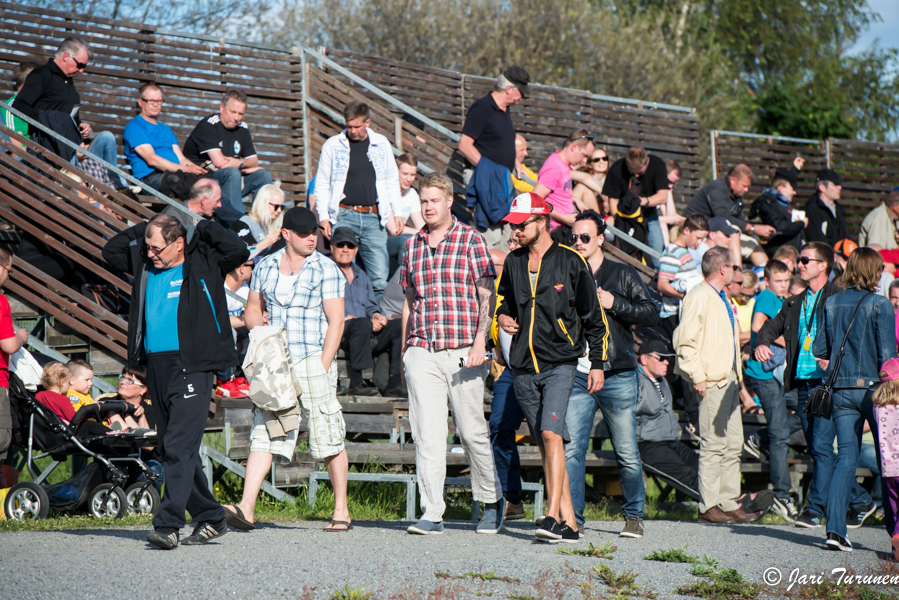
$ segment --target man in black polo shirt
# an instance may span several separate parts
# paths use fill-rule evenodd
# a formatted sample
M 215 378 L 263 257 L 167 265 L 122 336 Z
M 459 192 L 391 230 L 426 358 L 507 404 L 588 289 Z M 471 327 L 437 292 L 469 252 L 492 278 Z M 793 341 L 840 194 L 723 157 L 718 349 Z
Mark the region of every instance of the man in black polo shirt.
M 247 108 L 247 95 L 238 90 L 229 90 L 224 96 L 221 103 L 219 113 L 208 116 L 198 123 L 186 141 L 183 152 L 185 157 L 196 164 L 209 169 L 213 178 L 221 184 L 223 204 L 215 214 L 229 225 L 245 214 L 242 197 L 254 195 L 259 188 L 272 182 L 271 174 L 260 166 L 248 127 L 243 119 Z
M 611 167 L 604 184 L 602 194 L 609 197 L 609 208 L 612 215 L 616 214 L 619 201 L 629 193 L 640 198 L 640 207 L 647 226 L 647 244 L 659 253 L 663 251 L 665 246 L 656 206 L 666 204 L 669 188 L 668 173 L 664 160 L 654 155 L 650 155 L 642 147 L 631 147 L 625 158 L 617 160 Z M 658 268 L 658 259 L 653 258 L 653 265 Z
M 458 146 L 459 151 L 475 169 L 466 183 L 468 187 L 469 208 L 476 207 L 476 226 L 484 235 L 490 249 L 505 250 L 511 231 L 508 225 L 504 226 L 501 221 L 508 211 L 515 193 L 510 174 L 515 170 L 515 132 L 508 109 L 528 96 L 530 76 L 521 66 L 511 66 L 500 74 L 491 93 L 477 100 L 469 107 Z

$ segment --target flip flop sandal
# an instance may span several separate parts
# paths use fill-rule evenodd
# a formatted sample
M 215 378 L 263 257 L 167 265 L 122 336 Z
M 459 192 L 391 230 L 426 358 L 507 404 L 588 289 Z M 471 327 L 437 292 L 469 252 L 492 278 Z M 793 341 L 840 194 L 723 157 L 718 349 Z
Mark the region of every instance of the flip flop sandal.
M 353 529 L 353 525 L 349 522 L 336 520 L 331 520 L 329 524 L 330 526 L 323 529 L 323 531 L 328 532 L 343 532 L 348 531 Z M 335 525 L 342 525 L 346 527 L 343 529 L 339 529 L 332 527 Z
M 239 507 L 235 506 L 233 510 L 227 507 L 223 507 L 225 512 L 225 516 L 227 524 L 237 529 L 244 531 L 250 531 L 256 529 L 255 524 L 248 521 Z

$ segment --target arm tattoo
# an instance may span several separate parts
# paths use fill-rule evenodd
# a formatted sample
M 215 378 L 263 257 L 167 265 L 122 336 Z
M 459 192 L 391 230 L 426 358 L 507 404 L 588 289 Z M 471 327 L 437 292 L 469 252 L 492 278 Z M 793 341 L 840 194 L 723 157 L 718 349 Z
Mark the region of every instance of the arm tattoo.
M 493 321 L 493 315 L 495 311 L 495 307 L 496 297 L 493 277 L 481 277 L 476 282 L 479 303 L 478 322 L 476 335 L 483 333 L 486 341 L 488 332 Z

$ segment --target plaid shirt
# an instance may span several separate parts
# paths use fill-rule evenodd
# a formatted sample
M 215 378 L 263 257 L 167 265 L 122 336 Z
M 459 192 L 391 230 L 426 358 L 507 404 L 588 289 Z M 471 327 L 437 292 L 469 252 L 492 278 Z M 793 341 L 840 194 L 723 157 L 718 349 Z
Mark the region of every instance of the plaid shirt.
M 259 262 L 254 269 L 249 288 L 262 294 L 268 311 L 268 325 L 285 327 L 288 334 L 288 351 L 293 362 L 297 362 L 313 354 L 322 353 L 328 324 L 323 308 L 323 300 L 344 297 L 345 278 L 334 262 L 315 251 L 306 258 L 300 270 L 290 301 L 283 305 L 275 294 L 279 273 L 280 261 L 286 250 L 282 249 Z
M 482 235 L 474 229 L 457 221 L 454 216 L 453 222 L 443 239 L 432 254 L 428 239 L 429 228 L 425 226 L 407 242 L 399 283 L 405 287 L 414 286 L 415 292 L 407 343 L 411 346 L 441 350 L 463 347 L 473 344 L 478 324 L 479 303 L 476 281 L 483 277 L 495 277 L 496 273 L 485 241 Z
M 109 170 L 98 162 L 90 158 L 86 158 L 78 163 L 79 168 L 87 174 L 93 177 L 106 185 L 115 189 L 115 187 L 109 174 Z

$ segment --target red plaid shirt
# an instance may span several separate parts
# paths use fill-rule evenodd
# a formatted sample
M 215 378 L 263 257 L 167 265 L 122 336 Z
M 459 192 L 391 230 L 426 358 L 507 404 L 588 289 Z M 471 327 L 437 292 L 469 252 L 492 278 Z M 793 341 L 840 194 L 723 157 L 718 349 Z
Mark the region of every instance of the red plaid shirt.
M 495 277 L 496 273 L 485 241 L 482 235 L 474 229 L 457 221 L 454 216 L 453 223 L 433 254 L 428 241 L 428 226 L 424 227 L 408 241 L 402 267 L 400 282 L 403 287 L 414 286 L 415 293 L 407 341 L 408 345 L 439 350 L 463 347 L 473 344 L 478 324 L 478 296 L 476 281 L 483 277 Z

